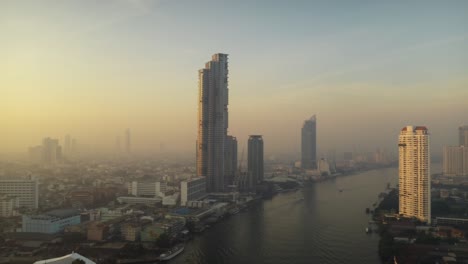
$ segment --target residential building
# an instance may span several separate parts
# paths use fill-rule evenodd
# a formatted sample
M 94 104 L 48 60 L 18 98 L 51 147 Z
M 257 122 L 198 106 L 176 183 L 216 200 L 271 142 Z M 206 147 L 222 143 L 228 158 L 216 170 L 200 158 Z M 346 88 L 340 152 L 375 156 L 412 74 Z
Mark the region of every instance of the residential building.
M 263 139 L 261 135 L 250 135 L 248 142 L 248 189 L 254 191 L 257 184 L 263 181 L 264 177 L 264 144 Z
M 91 222 L 88 227 L 87 234 L 87 240 L 92 241 L 104 241 L 107 237 L 109 234 L 110 228 L 108 224 L 101 222 Z
M 206 184 L 208 192 L 223 192 L 227 184 L 225 182 L 225 148 L 228 125 L 228 55 L 219 53 L 212 56 L 212 60 L 206 63 L 205 68 L 199 70 L 199 95 L 198 118 L 198 131 L 196 156 L 197 160 L 197 176 L 203 176 L 207 178 Z
M 399 213 L 406 217 L 414 217 L 422 221 L 429 223 L 431 222 L 431 196 L 430 161 L 429 136 L 428 129 L 423 126 L 406 126 L 401 131 L 399 137 Z
M 128 223 L 123 223 L 120 228 L 122 238 L 127 241 L 132 241 L 134 242 L 139 240 L 140 238 L 140 232 L 142 228 L 142 223 L 136 222 L 130 222 Z
M 304 121 L 301 134 L 301 165 L 303 169 L 308 170 L 313 170 L 317 169 L 317 141 L 316 124 L 317 120 L 316 119 L 316 115 L 314 115 L 309 119 Z
M 203 198 L 207 195 L 206 188 L 206 178 L 204 177 L 197 177 L 184 181 L 183 182 L 182 180 L 180 189 L 181 191 L 181 205 L 184 206 L 190 201 L 195 201 Z
M 20 198 L 19 197 L 4 195 L 0 195 L 0 217 L 11 217 L 19 215 L 18 211 Z
M 80 215 L 79 211 L 72 209 L 61 209 L 47 212 L 42 214 L 34 215 L 22 215 L 22 232 L 32 232 L 52 234 L 57 233 L 63 231 L 66 226 L 80 224 Z
M 468 146 L 459 145 L 461 146 L 448 146 L 444 147 L 443 152 L 443 170 L 444 176 L 468 176 Z
M 39 194 L 38 183 L 36 180 L 28 179 L 5 179 L 0 181 L 0 194 L 17 197 L 19 198 L 19 206 L 24 208 L 37 209 L 38 207 Z

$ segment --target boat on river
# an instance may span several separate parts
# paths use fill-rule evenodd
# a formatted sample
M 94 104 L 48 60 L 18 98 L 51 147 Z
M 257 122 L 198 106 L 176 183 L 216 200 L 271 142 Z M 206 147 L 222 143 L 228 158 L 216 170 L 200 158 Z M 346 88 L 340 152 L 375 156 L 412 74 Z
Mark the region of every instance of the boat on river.
M 185 248 L 186 247 L 182 244 L 179 244 L 172 248 L 168 251 L 160 255 L 159 259 L 163 261 L 169 260 L 175 257 L 181 253 Z

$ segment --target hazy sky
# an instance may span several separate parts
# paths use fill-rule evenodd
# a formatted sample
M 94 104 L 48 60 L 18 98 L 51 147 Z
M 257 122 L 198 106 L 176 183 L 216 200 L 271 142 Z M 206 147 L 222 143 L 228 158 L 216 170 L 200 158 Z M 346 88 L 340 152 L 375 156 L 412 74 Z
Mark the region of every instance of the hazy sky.
M 23 151 L 30 145 L 38 144 L 44 135 L 61 139 L 69 132 L 81 142 L 99 148 L 113 148 L 117 134 L 122 137 L 125 129 L 131 127 L 135 150 L 158 151 L 162 141 L 168 150 L 194 152 L 197 129 L 197 72 L 216 52 L 229 53 L 230 123 L 229 133 L 239 139 L 239 151 L 245 146 L 248 134 L 263 134 L 267 153 L 300 153 L 300 129 L 304 120 L 317 113 L 319 150 L 385 147 L 395 147 L 399 129 L 407 124 L 427 125 L 432 133 L 432 149 L 438 152 L 443 144 L 456 144 L 457 126 L 468 121 L 468 1 L 254 1 L 142 1 L 136 0 L 42 1 L 0 0 L 0 152 Z

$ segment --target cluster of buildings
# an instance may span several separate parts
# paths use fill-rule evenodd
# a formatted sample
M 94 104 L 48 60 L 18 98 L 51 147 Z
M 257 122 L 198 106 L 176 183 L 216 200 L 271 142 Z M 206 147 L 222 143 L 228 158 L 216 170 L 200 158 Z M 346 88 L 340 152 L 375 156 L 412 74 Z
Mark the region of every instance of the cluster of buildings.
M 244 174 L 238 167 L 237 139 L 234 136 L 228 135 L 228 95 L 229 91 L 228 86 L 228 55 L 219 53 L 213 55 L 211 60 L 205 64 L 205 67 L 199 71 L 199 94 L 198 117 L 198 133 L 196 145 L 196 155 L 197 177 L 206 177 L 206 191 L 212 193 L 221 193 L 234 190 L 241 191 L 255 191 L 256 185 L 262 182 L 264 174 L 263 140 L 261 135 L 251 135 L 248 142 L 248 170 Z
M 29 158 L 32 163 L 46 165 L 55 165 L 62 162 L 65 159 L 63 158 L 72 156 L 76 153 L 77 147 L 76 139 L 70 137 L 70 135 L 65 135 L 65 143 L 64 147 L 61 146 L 58 139 L 48 138 L 50 137 L 44 138 L 41 145 L 30 147 L 28 151 L 29 155 Z

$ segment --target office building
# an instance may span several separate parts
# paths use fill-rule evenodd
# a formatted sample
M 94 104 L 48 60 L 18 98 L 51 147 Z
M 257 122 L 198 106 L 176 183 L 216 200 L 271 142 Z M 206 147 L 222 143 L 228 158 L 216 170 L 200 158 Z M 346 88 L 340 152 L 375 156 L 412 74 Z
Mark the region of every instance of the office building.
M 431 201 L 430 160 L 429 135 L 427 128 L 423 126 L 406 126 L 401 131 L 399 137 L 399 213 L 406 217 L 414 217 L 429 224 L 431 220 Z
M 167 184 L 166 182 L 154 181 L 134 181 L 128 184 L 128 193 L 135 196 L 146 197 L 153 197 L 158 196 L 162 197 L 166 195 L 165 194 L 167 189 Z
M 468 147 L 468 125 L 464 125 L 459 127 L 459 146 L 464 146 Z
M 225 153 L 225 181 L 226 185 L 232 185 L 237 171 L 237 154 L 238 156 L 237 147 L 237 140 L 235 137 L 231 136 L 227 136 L 226 138 Z
M 183 182 L 182 180 L 180 189 L 181 191 L 181 205 L 184 206 L 190 201 L 195 201 L 203 198 L 207 195 L 206 190 L 206 178 L 204 177 L 197 177 L 184 181 Z
M 225 179 L 225 147 L 228 125 L 228 55 L 219 53 L 212 56 L 212 60 L 206 63 L 205 68 L 199 70 L 199 95 L 198 118 L 197 157 L 197 176 L 205 176 L 207 188 L 208 192 L 223 192 L 226 186 Z
M 26 180 L 14 179 L 5 179 L 0 181 L 0 194 L 19 198 L 19 205 L 21 208 L 38 209 L 38 200 L 39 194 L 38 183 L 36 180 L 24 179 Z
M 313 170 L 317 169 L 317 154 L 316 121 L 316 116 L 314 115 L 309 119 L 304 121 L 301 134 L 301 165 L 303 169 L 308 170 Z
M 255 190 L 256 184 L 262 182 L 264 177 L 264 147 L 263 140 L 261 135 L 250 135 L 248 142 L 248 188 L 251 190 Z
M 443 150 L 443 172 L 444 176 L 468 176 L 468 146 L 445 146 Z
M 80 224 L 80 212 L 74 209 L 61 209 L 47 212 L 42 214 L 34 215 L 22 215 L 22 232 L 31 232 L 53 234 L 63 231 L 65 227 L 72 225 Z

